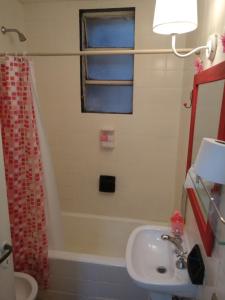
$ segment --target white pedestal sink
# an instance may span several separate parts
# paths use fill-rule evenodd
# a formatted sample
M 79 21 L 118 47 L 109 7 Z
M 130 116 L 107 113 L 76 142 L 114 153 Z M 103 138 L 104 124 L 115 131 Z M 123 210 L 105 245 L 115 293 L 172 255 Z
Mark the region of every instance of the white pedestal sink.
M 149 289 L 151 300 L 171 300 L 173 295 L 184 297 L 192 297 L 196 296 L 197 290 L 197 286 L 193 285 L 190 280 L 187 269 L 178 270 L 176 266 L 176 255 L 174 251 L 175 249 L 174 245 L 169 241 L 160 239 L 162 234 L 170 234 L 170 227 L 145 225 L 137 228 L 132 232 L 128 240 L 126 252 L 126 262 L 128 273 L 139 286 Z M 183 245 L 184 249 L 188 250 L 184 239 Z

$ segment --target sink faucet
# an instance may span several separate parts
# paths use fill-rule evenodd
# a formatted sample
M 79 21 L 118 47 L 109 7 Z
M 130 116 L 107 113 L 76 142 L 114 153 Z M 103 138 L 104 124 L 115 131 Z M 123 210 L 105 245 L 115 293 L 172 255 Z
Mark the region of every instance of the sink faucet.
M 167 234 L 162 234 L 161 237 L 162 240 L 167 240 L 174 244 L 176 247 L 176 248 L 175 252 L 178 258 L 176 262 L 176 267 L 179 269 L 185 269 L 187 265 L 186 258 L 186 256 L 187 252 L 185 251 L 184 250 L 182 246 L 182 239 L 180 237 L 176 236 L 174 237 Z
M 178 251 L 177 250 L 178 254 L 180 252 L 184 252 L 184 250 L 182 246 L 182 240 L 181 238 L 176 236 L 174 237 L 167 234 L 162 234 L 161 237 L 162 240 L 167 240 L 174 244 L 176 247 Z

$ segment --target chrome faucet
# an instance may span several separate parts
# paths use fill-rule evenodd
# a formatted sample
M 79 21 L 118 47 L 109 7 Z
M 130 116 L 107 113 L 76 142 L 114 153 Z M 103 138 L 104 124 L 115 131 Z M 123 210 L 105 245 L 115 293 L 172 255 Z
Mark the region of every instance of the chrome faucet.
M 184 252 L 182 245 L 182 240 L 181 238 L 176 236 L 174 237 L 167 234 L 162 234 L 161 237 L 162 240 L 167 240 L 174 244 L 176 247 L 178 251 L 176 252 Z
M 162 240 L 167 240 L 174 244 L 176 247 L 175 253 L 176 253 L 178 259 L 177 259 L 176 263 L 176 267 L 179 269 L 185 269 L 187 265 L 187 261 L 186 263 L 187 258 L 186 256 L 187 252 L 185 251 L 184 250 L 182 246 L 182 239 L 180 237 L 176 236 L 174 237 L 167 234 L 162 234 L 161 237 Z
M 186 269 L 187 267 L 187 260 L 186 253 L 184 253 L 180 255 L 177 255 L 178 258 L 176 262 L 176 267 L 179 269 Z

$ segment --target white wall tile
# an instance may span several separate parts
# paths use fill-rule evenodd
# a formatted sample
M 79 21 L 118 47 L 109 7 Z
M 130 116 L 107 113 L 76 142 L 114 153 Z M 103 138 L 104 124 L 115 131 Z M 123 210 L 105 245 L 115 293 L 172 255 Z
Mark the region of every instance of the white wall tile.
M 208 258 L 205 254 L 204 248 L 201 239 L 195 219 L 192 212 L 191 207 L 188 207 L 186 222 L 186 227 L 189 231 L 189 235 L 192 245 L 196 243 L 200 246 L 206 268 L 206 278 L 203 287 L 199 290 L 198 300 L 211 300 L 212 293 L 216 293 L 219 300 L 225 299 L 224 271 L 225 253 L 225 247 L 215 243 L 213 253 L 211 258 Z M 199 21 L 198 30 L 188 36 L 187 41 L 187 45 L 190 47 L 195 47 L 200 45 L 204 45 L 209 35 L 215 32 L 221 34 L 224 32 L 225 24 L 225 1 L 198 0 L 199 10 Z M 193 58 L 185 59 L 184 74 L 184 84 L 183 82 L 184 95 L 188 95 L 188 90 L 192 90 L 193 72 L 193 61 L 195 57 L 194 55 Z M 188 139 L 189 127 L 189 122 L 187 122 L 187 116 L 191 114 L 185 111 L 181 112 L 180 125 L 180 135 L 179 139 L 181 145 L 185 145 Z M 204 69 L 208 68 L 220 62 L 225 60 L 225 55 L 221 50 L 221 44 L 219 44 L 215 59 L 212 64 L 207 60 L 202 50 L 201 57 L 204 62 Z M 182 178 L 179 184 L 181 186 L 183 182 L 184 175 L 180 175 L 185 173 L 185 160 L 186 154 L 179 161 L 180 172 L 178 177 Z M 181 150 L 188 147 L 181 147 L 180 151 L 182 154 Z M 183 171 L 180 170 L 183 163 Z
M 173 55 L 154 54 L 135 56 L 134 81 L 134 114 L 127 116 L 122 115 L 86 114 L 81 114 L 80 93 L 80 69 L 78 57 L 42 58 L 35 58 L 35 68 L 40 99 L 40 109 L 50 145 L 62 209 L 66 211 L 143 219 L 154 221 L 157 217 L 158 206 L 164 206 L 164 211 L 157 220 L 167 222 L 175 203 L 175 193 L 170 191 L 175 189 L 175 171 L 177 151 L 180 96 L 182 78 L 181 73 L 182 66 L 180 61 L 173 59 Z M 135 6 L 136 10 L 135 45 L 136 49 L 151 48 L 171 48 L 171 38 L 154 34 L 151 29 L 154 10 L 154 2 L 146 0 L 96 1 L 50 1 L 34 2 L 24 5 L 25 11 L 25 18 L 29 40 L 29 51 L 63 52 L 79 50 L 79 8 L 98 8 Z M 113 173 L 117 176 L 118 188 L 113 196 L 98 193 L 98 176 L 102 173 Z M 116 146 L 114 150 L 106 153 L 99 146 L 99 130 L 106 126 L 114 127 L 116 131 Z M 169 163 L 172 168 L 170 174 L 164 172 L 165 165 L 161 164 L 151 164 L 151 173 L 147 168 L 153 159 L 161 161 L 162 149 L 168 148 L 173 158 Z M 159 172 L 164 175 L 164 193 L 158 193 L 159 189 L 155 183 L 155 175 Z M 161 140 L 160 149 L 151 146 L 153 142 L 152 137 L 160 139 L 162 135 L 166 136 L 166 140 Z M 183 47 L 185 43 L 185 36 L 179 38 L 178 45 Z M 148 175 L 139 182 L 139 175 L 143 172 Z M 141 203 L 136 201 L 137 196 L 141 199 Z M 136 184 L 136 193 L 132 190 Z M 158 88 L 157 94 L 153 91 Z
M 167 54 L 166 57 L 166 70 L 169 71 L 177 71 L 175 70 L 182 71 L 183 73 L 184 63 L 184 59 L 182 59 L 178 57 L 173 54 Z

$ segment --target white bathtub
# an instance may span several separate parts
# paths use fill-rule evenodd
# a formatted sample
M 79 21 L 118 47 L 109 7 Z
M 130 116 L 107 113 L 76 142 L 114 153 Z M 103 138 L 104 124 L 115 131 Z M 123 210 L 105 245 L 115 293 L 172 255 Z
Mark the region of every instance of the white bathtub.
M 62 212 L 62 219 L 65 251 L 80 253 L 110 257 L 124 258 L 127 241 L 132 230 L 138 226 L 149 223 L 147 221 L 119 218 L 104 216 L 100 216 L 74 213 Z
M 125 251 L 128 238 L 132 230 L 138 226 L 149 223 L 146 221 L 118 218 L 83 214 L 63 212 L 62 217 L 64 240 L 64 251 L 60 251 L 56 249 L 49 251 L 50 267 L 50 281 L 49 290 L 40 294 L 38 299 L 43 300 L 97 300 L 112 299 L 117 300 L 147 300 L 149 294 L 146 290 L 139 287 L 132 281 L 127 273 L 125 265 Z

